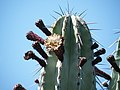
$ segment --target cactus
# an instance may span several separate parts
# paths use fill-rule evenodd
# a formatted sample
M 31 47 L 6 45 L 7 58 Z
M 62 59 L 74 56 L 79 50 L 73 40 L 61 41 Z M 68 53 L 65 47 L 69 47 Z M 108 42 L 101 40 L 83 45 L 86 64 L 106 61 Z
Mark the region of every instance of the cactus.
M 112 79 L 109 75 L 102 71 L 98 69 L 95 65 L 103 60 L 103 59 L 99 56 L 103 54 L 107 51 L 103 48 L 98 50 L 98 48 L 95 53 L 94 50 L 95 49 L 99 46 L 95 41 L 93 44 L 93 40 L 90 33 L 90 29 L 88 27 L 86 23 L 80 16 L 68 14 L 69 15 L 63 15 L 55 21 L 55 22 L 51 27 L 49 31 L 41 19 L 37 22 L 35 24 L 39 29 L 43 31 L 47 37 L 45 40 L 33 32 L 32 31 L 28 32 L 26 36 L 28 40 L 34 41 L 34 44 L 32 44 L 32 47 L 44 58 L 42 59 L 35 55 L 33 51 L 29 51 L 25 53 L 24 59 L 27 60 L 31 59 L 35 60 L 39 63 L 42 68 L 40 74 L 40 76 L 35 81 L 36 84 L 38 84 L 38 90 L 96 90 L 96 81 L 95 76 L 97 75 L 102 77 L 108 80 Z M 41 44 L 45 46 L 46 47 L 46 51 L 42 50 Z
M 112 76 L 109 86 L 109 90 L 120 90 L 120 67 L 119 69 L 120 65 L 120 50 L 119 52 L 120 48 L 120 37 L 117 42 L 116 54 L 115 57 L 112 55 L 108 56 L 107 59 L 110 64 L 111 64 L 112 70 Z

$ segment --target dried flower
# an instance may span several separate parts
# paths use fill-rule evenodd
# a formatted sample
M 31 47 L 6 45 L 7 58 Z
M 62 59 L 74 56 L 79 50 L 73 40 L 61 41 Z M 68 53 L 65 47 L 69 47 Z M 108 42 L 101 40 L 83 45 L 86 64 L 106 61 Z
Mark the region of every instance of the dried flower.
M 102 58 L 101 57 L 97 57 L 96 60 L 95 58 L 93 62 L 92 60 L 92 66 L 93 66 L 98 63 L 102 61 Z
M 44 32 L 42 33 L 44 33 L 48 36 L 52 35 L 51 34 L 51 33 L 46 27 L 41 19 L 39 19 L 39 21 L 35 23 L 36 26 Z
M 113 55 L 109 55 L 107 58 L 108 61 L 112 66 L 115 70 L 115 71 L 120 73 L 120 69 L 117 64 L 116 65 L 115 59 Z
M 32 44 L 32 47 L 37 51 L 38 51 L 41 56 L 46 59 L 48 58 L 48 56 L 42 48 L 40 44 L 38 43 L 40 42 L 34 42 L 36 43 Z
M 97 75 L 104 78 L 108 80 L 112 80 L 111 79 L 110 75 L 109 75 L 96 67 L 95 68 L 94 66 L 95 70 L 96 75 Z
M 107 82 L 103 82 L 102 84 L 104 87 L 108 87 L 108 83 Z
M 87 61 L 86 57 L 79 57 L 80 61 L 79 60 L 79 65 L 78 66 L 82 67 Z
M 36 79 L 35 82 L 37 84 L 39 84 L 40 83 L 38 79 Z
M 94 53 L 94 56 L 98 56 L 104 54 L 105 54 L 106 50 L 103 48 L 100 49 Z
M 34 41 L 38 41 L 42 44 L 44 44 L 44 39 L 40 37 L 36 34 L 34 32 L 30 31 L 31 32 L 28 32 L 26 36 L 28 40 Z
M 13 90 L 27 90 L 20 84 L 18 84 L 14 86 Z
M 95 42 L 91 47 L 92 50 L 98 48 L 100 46 Z
M 45 67 L 46 66 L 46 62 L 42 59 L 41 59 L 35 55 L 32 51 L 27 51 L 29 52 L 25 53 L 24 59 L 26 60 L 33 59 L 37 61 L 42 67 Z

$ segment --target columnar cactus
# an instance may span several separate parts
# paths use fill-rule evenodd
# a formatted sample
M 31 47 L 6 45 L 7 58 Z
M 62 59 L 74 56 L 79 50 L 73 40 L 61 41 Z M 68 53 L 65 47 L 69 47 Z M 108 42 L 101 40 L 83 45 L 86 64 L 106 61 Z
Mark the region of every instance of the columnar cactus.
M 112 55 L 108 56 L 107 59 L 111 65 L 112 69 L 112 76 L 109 86 L 109 90 L 120 90 L 120 67 L 119 69 L 120 65 L 120 37 L 117 42 L 117 45 L 115 57 Z
M 99 51 L 94 52 L 94 49 L 98 48 L 98 44 L 95 42 L 94 44 L 91 36 L 90 31 L 86 23 L 80 16 L 73 15 L 67 14 L 69 15 L 64 15 L 59 18 L 51 27 L 53 27 L 49 30 L 48 30 L 41 19 L 37 22 L 35 24 L 38 28 L 42 30 L 48 37 L 45 40 L 33 32 L 31 31 L 26 34 L 27 39 L 31 40 L 35 42 L 32 46 L 43 58 L 44 59 L 41 59 L 34 54 L 33 51 L 29 51 L 25 54 L 24 59 L 26 60 L 33 59 L 37 61 L 42 67 L 41 72 L 39 78 L 35 81 L 38 85 L 38 90 L 96 90 L 96 81 L 95 76 L 98 75 L 105 78 L 109 80 L 111 79 L 111 77 L 105 73 L 99 70 L 95 65 L 96 64 L 102 60 L 100 56 L 100 55 L 105 53 L 105 49 L 104 48 L 97 50 Z M 46 49 L 46 51 L 45 52 L 42 48 L 40 44 L 45 45 Z

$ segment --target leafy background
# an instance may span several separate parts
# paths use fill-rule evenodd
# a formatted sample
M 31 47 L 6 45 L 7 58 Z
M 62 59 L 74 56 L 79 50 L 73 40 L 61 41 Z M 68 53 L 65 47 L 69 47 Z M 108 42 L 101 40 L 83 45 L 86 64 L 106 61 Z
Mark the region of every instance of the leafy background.
M 102 29 L 100 30 L 91 30 L 93 38 L 95 38 L 99 43 L 103 45 L 104 46 L 99 46 L 106 48 L 107 52 L 104 56 L 102 56 L 103 60 L 100 66 L 99 64 L 98 67 L 110 74 L 111 73 L 109 69 L 105 69 L 110 67 L 108 63 L 105 58 L 115 50 L 116 45 L 114 45 L 110 48 L 108 48 L 114 41 L 118 39 L 119 35 L 120 34 L 113 34 L 116 32 L 120 30 L 120 1 L 118 0 L 0 0 L 0 40 L 1 38 L 0 45 L 0 89 L 3 90 L 12 90 L 14 85 L 18 83 L 20 83 L 24 85 L 28 90 L 37 90 L 37 85 L 34 85 L 34 81 L 37 77 L 39 74 L 34 75 L 36 71 L 33 71 L 40 66 L 35 62 L 33 61 L 25 61 L 23 58 L 25 52 L 32 49 L 31 44 L 33 43 L 26 39 L 26 33 L 31 30 L 38 34 L 44 38 L 45 38 L 45 36 L 34 24 L 39 18 L 43 19 L 43 20 L 47 26 L 49 26 L 56 20 L 50 15 L 52 15 L 57 18 L 60 16 L 56 14 L 55 15 L 54 10 L 60 12 L 59 8 L 59 4 L 63 9 L 65 12 L 67 8 L 67 2 L 69 3 L 70 9 L 74 8 L 73 13 L 77 12 L 78 14 L 84 11 L 84 10 L 88 10 L 84 13 L 83 17 L 85 15 L 84 19 L 87 23 L 91 22 L 95 22 L 97 24 L 90 24 L 88 25 L 90 29 Z M 97 85 L 98 90 L 102 89 Z

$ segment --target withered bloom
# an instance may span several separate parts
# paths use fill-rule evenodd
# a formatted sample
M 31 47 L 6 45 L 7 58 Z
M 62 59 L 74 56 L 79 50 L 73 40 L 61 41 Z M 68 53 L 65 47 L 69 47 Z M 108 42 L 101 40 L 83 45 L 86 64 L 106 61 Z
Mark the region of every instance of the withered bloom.
M 26 60 L 33 59 L 37 61 L 42 67 L 45 67 L 46 66 L 46 62 L 42 59 L 41 59 L 35 55 L 32 51 L 27 51 L 29 52 L 25 53 L 24 59 Z
M 39 21 L 35 23 L 36 26 L 44 32 L 42 33 L 44 33 L 48 36 L 52 35 L 51 34 L 51 33 L 46 27 L 41 19 L 39 19 Z
M 14 86 L 13 90 L 27 90 L 20 84 L 18 84 Z
M 102 61 L 102 58 L 100 57 L 98 57 L 92 61 L 92 66 L 93 66 Z
M 37 78 L 34 82 L 37 84 L 39 84 L 40 83 L 38 79 Z
M 92 50 L 98 48 L 100 46 L 95 42 L 91 47 Z
M 43 58 L 47 59 L 48 57 L 44 50 L 42 48 L 40 44 L 38 43 L 40 42 L 34 42 L 36 43 L 32 44 L 32 46 Z
M 120 69 L 117 64 L 116 65 L 115 59 L 113 55 L 109 55 L 107 58 L 108 62 L 111 64 L 115 71 L 120 73 Z
M 44 39 L 39 36 L 33 32 L 31 31 L 29 31 L 26 36 L 28 40 L 34 41 L 38 41 L 42 44 L 44 44 Z
M 100 49 L 94 53 L 94 56 L 98 56 L 106 53 L 106 50 L 103 48 Z
M 94 67 L 95 69 L 96 76 L 97 75 L 104 78 L 108 80 L 111 80 L 111 76 L 101 70 L 96 67 Z
M 104 87 L 108 87 L 109 86 L 107 82 L 103 82 L 102 84 Z
M 79 57 L 80 61 L 79 60 L 79 65 L 78 66 L 82 67 L 87 61 L 86 57 Z
M 25 53 L 24 59 L 27 60 L 32 59 L 30 58 L 34 59 L 35 57 L 34 53 L 31 51 L 29 51 Z

